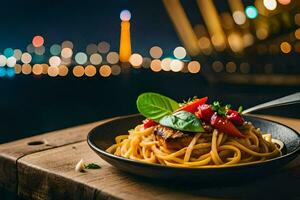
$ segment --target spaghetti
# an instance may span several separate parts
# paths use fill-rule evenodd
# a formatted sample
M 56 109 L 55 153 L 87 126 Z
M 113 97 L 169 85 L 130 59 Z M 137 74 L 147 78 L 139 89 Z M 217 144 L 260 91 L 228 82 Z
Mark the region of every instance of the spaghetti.
M 273 141 L 270 134 L 264 136 L 259 128 L 255 128 L 251 123 L 246 123 L 239 128 L 245 137 L 241 138 L 235 137 L 225 134 L 218 129 L 214 129 L 210 132 L 192 133 L 192 140 L 185 146 L 179 149 L 174 149 L 168 148 L 164 145 L 155 133 L 155 129 L 160 125 L 153 126 L 146 128 L 142 125 L 137 125 L 134 129 L 130 130 L 128 135 L 120 135 L 115 138 L 116 143 L 109 147 L 106 151 L 115 155 L 123 157 L 148 163 L 154 163 L 168 166 L 177 167 L 197 168 L 206 167 L 221 167 L 231 165 L 236 165 L 253 162 L 259 162 L 276 157 L 280 156 L 282 146 L 275 143 Z

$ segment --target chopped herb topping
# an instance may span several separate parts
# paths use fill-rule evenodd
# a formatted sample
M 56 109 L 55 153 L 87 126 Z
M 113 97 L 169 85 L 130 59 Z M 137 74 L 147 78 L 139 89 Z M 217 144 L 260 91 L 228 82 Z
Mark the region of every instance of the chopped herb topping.
M 89 163 L 89 164 L 84 165 L 85 169 L 100 169 L 101 167 L 97 164 L 93 163 Z

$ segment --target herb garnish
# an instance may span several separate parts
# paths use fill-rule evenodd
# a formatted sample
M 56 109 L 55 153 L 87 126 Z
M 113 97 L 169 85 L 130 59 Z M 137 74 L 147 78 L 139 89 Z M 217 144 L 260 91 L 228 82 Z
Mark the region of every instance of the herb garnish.
M 149 93 L 144 93 L 139 96 L 137 100 L 137 107 L 140 113 L 144 116 L 153 120 L 157 122 L 163 117 L 171 114 L 176 110 L 179 108 L 179 104 L 174 100 L 168 97 L 155 93 L 147 92 Z
M 90 164 L 86 164 L 84 165 L 85 169 L 100 169 L 101 168 L 98 164 L 94 163 L 88 163 Z
M 180 108 L 181 107 L 191 103 L 195 100 L 199 98 L 196 96 L 192 97 L 194 98 L 189 98 L 187 101 L 183 100 L 183 103 L 179 103 Z
M 190 132 L 203 132 L 204 130 L 201 124 L 201 121 L 193 114 L 189 112 L 183 111 L 179 111 L 170 115 L 164 116 L 159 122 L 161 125 L 172 128 L 178 130 Z
M 214 101 L 212 105 L 212 110 L 216 112 L 221 116 L 226 116 L 227 112 L 231 107 L 231 106 L 232 105 L 228 104 L 224 106 L 223 107 L 219 101 Z
M 239 106 L 238 110 L 238 114 L 239 112 L 241 114 L 243 110 L 243 106 Z

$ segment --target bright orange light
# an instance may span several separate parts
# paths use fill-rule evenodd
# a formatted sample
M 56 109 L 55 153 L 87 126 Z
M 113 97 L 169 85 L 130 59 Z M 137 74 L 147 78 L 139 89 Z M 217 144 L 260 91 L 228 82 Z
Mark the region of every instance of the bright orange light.
M 84 75 L 84 67 L 80 65 L 78 65 L 73 68 L 73 73 L 75 77 L 80 77 Z
M 286 54 L 291 52 L 291 48 L 292 49 L 290 44 L 287 42 L 283 42 L 280 44 L 280 48 L 282 52 Z
M 161 61 L 158 59 L 156 59 L 152 61 L 150 65 L 150 68 L 153 70 L 151 71 L 157 72 L 161 71 Z
M 106 65 L 102 65 L 99 70 L 99 72 L 101 76 L 106 77 L 110 76 L 112 71 L 111 70 L 110 66 Z
M 23 74 L 27 74 L 26 75 L 31 73 L 32 70 L 31 65 L 26 63 L 27 64 L 23 64 L 22 66 L 22 70 L 21 70 Z
M 35 47 L 39 47 L 43 45 L 44 43 L 44 38 L 42 36 L 38 35 L 34 37 L 32 41 L 33 46 Z
M 52 77 L 56 77 L 59 73 L 59 70 L 57 66 L 50 66 L 48 69 L 48 75 Z
M 68 67 L 65 65 L 60 65 L 59 68 L 59 76 L 66 76 L 68 73 Z
M 285 5 L 289 5 L 287 4 L 291 3 L 291 0 L 277 0 L 280 4 Z
M 121 29 L 120 46 L 119 52 L 120 56 L 120 61 L 123 62 L 128 62 L 131 55 L 131 46 L 130 29 L 130 22 L 128 21 L 122 21 L 121 24 Z
M 43 71 L 43 66 L 39 64 L 34 64 L 32 68 L 32 70 L 33 74 L 37 75 L 41 75 Z
M 85 67 L 85 74 L 86 76 L 91 77 L 95 75 L 96 74 L 96 70 L 95 66 L 91 65 L 89 65 Z
M 188 65 L 188 71 L 191 73 L 198 73 L 199 72 L 201 67 L 199 62 L 197 61 L 191 61 Z
M 22 66 L 20 64 L 16 64 L 14 68 L 15 68 L 15 74 L 20 74 L 22 71 Z
M 295 38 L 299 40 L 300 40 L 300 28 L 298 28 L 295 32 Z
M 42 71 L 43 74 L 47 74 L 48 72 L 49 65 L 44 63 L 45 64 L 41 64 L 43 69 L 43 73 Z

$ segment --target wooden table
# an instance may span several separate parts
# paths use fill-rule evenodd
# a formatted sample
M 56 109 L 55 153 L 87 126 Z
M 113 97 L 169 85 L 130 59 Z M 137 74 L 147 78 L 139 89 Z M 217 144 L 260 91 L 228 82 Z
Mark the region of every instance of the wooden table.
M 169 184 L 129 175 L 119 171 L 98 157 L 88 146 L 86 142 L 87 133 L 94 127 L 109 120 L 102 121 L 76 127 L 57 131 L 36 136 L 0 145 L 0 186 L 16 193 L 20 196 L 27 199 L 173 199 L 243 199 L 263 199 L 267 198 L 280 199 L 300 199 L 300 156 L 281 171 L 269 177 L 233 186 L 205 186 L 205 183 L 200 185 L 187 183 L 183 184 Z M 89 170 L 84 173 L 75 172 L 74 168 L 77 162 L 82 158 L 87 162 L 95 162 L 101 164 L 101 169 Z M 284 123 L 300 132 L 300 120 L 270 116 L 264 116 L 267 118 Z

